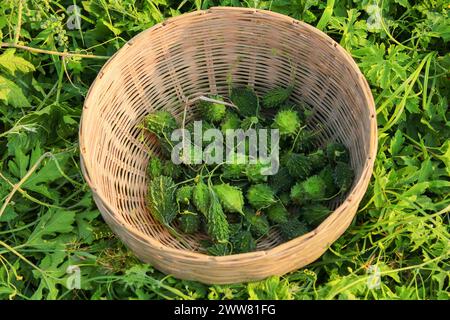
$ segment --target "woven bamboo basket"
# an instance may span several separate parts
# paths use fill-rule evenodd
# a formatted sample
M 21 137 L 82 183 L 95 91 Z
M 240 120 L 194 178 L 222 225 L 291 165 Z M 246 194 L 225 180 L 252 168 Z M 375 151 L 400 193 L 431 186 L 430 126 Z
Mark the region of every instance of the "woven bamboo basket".
M 172 18 L 141 33 L 127 43 L 105 64 L 92 85 L 85 101 L 80 128 L 80 145 L 82 170 L 87 182 L 92 189 L 94 199 L 106 222 L 119 237 L 139 258 L 164 272 L 180 278 L 220 284 L 258 280 L 271 275 L 282 275 L 306 265 L 319 258 L 336 239 L 343 234 L 353 219 L 371 177 L 377 145 L 377 131 L 374 102 L 368 84 L 350 55 L 328 36 L 311 26 L 283 15 L 261 10 L 217 7 Z M 230 78 L 234 85 L 250 85 L 260 94 L 276 86 L 286 86 L 294 81 L 295 87 L 292 98 L 296 102 L 306 102 L 312 109 L 314 115 L 309 126 L 322 125 L 320 141 L 340 141 L 350 149 L 351 164 L 355 171 L 355 180 L 351 191 L 342 199 L 332 204 L 333 213 L 316 229 L 298 238 L 283 243 L 275 232 L 259 241 L 255 252 L 217 257 L 205 255 L 198 243 L 205 235 L 186 236 L 182 243 L 168 233 L 165 228 L 156 222 L 146 208 L 145 196 L 147 191 L 146 168 L 150 157 L 158 155 L 158 146 L 154 139 L 147 137 L 142 142 L 139 124 L 147 113 L 164 108 L 180 119 L 188 103 L 187 120 L 193 119 L 196 114 L 191 100 L 206 94 L 227 94 Z

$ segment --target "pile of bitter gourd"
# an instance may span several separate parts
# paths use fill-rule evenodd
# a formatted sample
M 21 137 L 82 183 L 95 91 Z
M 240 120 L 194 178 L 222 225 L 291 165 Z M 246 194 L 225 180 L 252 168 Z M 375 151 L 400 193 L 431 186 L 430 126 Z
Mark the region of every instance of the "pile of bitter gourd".
M 147 174 L 149 179 L 147 202 L 150 213 L 174 235 L 181 239 L 180 234 L 205 233 L 209 238 L 201 243 L 210 255 L 222 255 L 255 251 L 258 240 L 268 235 L 269 231 L 278 232 L 282 239 L 287 241 L 302 235 L 318 226 L 331 212 L 327 205 L 332 199 L 344 195 L 353 184 L 354 172 L 350 166 L 348 149 L 342 143 L 332 142 L 325 145 L 316 142 L 321 128 L 310 130 L 306 126 L 312 112 L 302 104 L 292 103 L 289 99 L 293 88 L 273 88 L 260 98 L 250 87 L 231 88 L 228 98 L 216 95 L 198 101 L 197 106 L 202 122 L 202 130 L 217 128 L 225 134 L 227 129 L 274 128 L 279 130 L 279 171 L 273 175 L 262 175 L 262 163 L 242 163 L 226 162 L 219 164 L 175 164 L 170 160 L 174 144 L 170 139 L 172 131 L 178 128 L 194 129 L 192 123 L 180 123 L 167 111 L 154 112 L 145 117 L 143 128 L 156 137 L 161 148 L 161 157 L 150 157 Z M 244 157 L 248 155 L 237 154 Z

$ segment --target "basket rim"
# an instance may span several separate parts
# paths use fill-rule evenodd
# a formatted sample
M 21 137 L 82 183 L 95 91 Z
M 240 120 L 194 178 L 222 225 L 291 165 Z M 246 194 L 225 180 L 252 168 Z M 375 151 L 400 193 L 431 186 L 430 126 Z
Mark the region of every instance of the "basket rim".
M 188 249 L 180 249 L 167 246 L 154 238 L 140 231 L 122 219 L 119 219 L 108 202 L 104 200 L 91 180 L 89 173 L 91 168 L 84 158 L 86 151 L 83 133 L 83 119 L 87 112 L 82 112 L 79 129 L 80 166 L 84 179 L 92 191 L 94 198 L 98 197 L 102 205 L 108 212 L 109 217 L 125 229 L 132 237 L 145 245 L 150 246 L 159 250 L 178 255 L 188 259 L 208 259 L 209 261 L 226 262 L 231 266 L 233 262 L 237 262 L 242 258 L 255 259 L 274 254 L 302 243 L 305 239 L 310 240 L 324 231 L 326 222 L 334 219 L 345 210 L 349 203 L 362 200 L 371 178 L 378 147 L 378 133 L 375 104 L 369 84 L 356 63 L 348 52 L 328 35 L 322 31 L 307 23 L 295 19 L 283 14 L 266 10 L 236 7 L 225 7 L 217 6 L 204 10 L 198 10 L 167 19 L 137 34 L 129 40 L 107 60 L 98 73 L 91 85 L 86 95 L 83 106 L 83 111 L 87 110 L 93 91 L 114 60 L 126 53 L 128 48 L 138 39 L 147 35 L 155 30 L 188 17 L 226 11 L 238 11 L 271 16 L 302 27 L 319 37 L 328 41 L 337 49 L 341 57 L 345 59 L 345 63 L 355 71 L 358 76 L 357 83 L 365 92 L 364 97 L 370 116 L 370 144 L 365 162 L 359 178 L 343 202 L 316 228 L 304 235 L 277 245 L 269 249 L 223 256 L 211 256 L 205 253 L 195 252 Z M 103 211 L 99 210 L 104 215 Z

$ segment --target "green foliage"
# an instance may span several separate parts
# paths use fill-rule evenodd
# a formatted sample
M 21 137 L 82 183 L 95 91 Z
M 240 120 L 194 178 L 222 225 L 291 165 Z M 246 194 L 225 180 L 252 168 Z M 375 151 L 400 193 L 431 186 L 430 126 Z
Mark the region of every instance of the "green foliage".
M 246 196 L 250 205 L 254 208 L 258 210 L 268 207 L 276 202 L 275 197 L 274 191 L 270 187 L 269 185 L 265 184 L 257 184 L 251 186 L 248 190 Z

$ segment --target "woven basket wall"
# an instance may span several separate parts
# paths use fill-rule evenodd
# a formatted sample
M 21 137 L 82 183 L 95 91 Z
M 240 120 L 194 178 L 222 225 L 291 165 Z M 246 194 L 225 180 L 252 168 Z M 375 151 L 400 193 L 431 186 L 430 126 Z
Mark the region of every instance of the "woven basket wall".
M 313 27 L 283 15 L 265 11 L 236 8 L 213 8 L 206 11 L 198 11 L 170 19 L 143 32 L 128 42 L 105 64 L 91 88 L 85 101 L 80 129 L 80 145 L 83 174 L 93 191 L 95 201 L 105 220 L 113 230 L 137 256 L 161 270 L 176 277 L 210 283 L 231 283 L 262 279 L 271 275 L 281 275 L 313 262 L 347 229 L 365 192 L 371 176 L 377 144 L 377 135 L 374 103 L 368 84 L 350 55 L 333 40 Z M 158 147 L 150 137 L 143 143 L 137 126 L 147 113 L 160 109 L 167 109 L 180 119 L 185 104 L 199 95 L 212 94 L 227 94 L 230 79 L 234 85 L 252 85 L 259 95 L 276 86 L 286 86 L 294 81 L 295 87 L 292 99 L 297 102 L 306 101 L 315 113 L 309 126 L 322 125 L 322 141 L 336 140 L 343 143 L 350 149 L 352 166 L 356 175 L 354 184 L 347 197 L 332 205 L 335 210 L 318 228 L 299 238 L 283 243 L 275 232 L 260 241 L 256 252 L 219 257 L 208 256 L 199 249 L 199 241 L 205 235 L 185 236 L 187 244 L 180 243 L 152 218 L 146 208 L 145 197 L 147 190 L 146 167 L 150 157 L 158 155 Z M 188 120 L 195 116 L 195 108 L 189 108 Z

